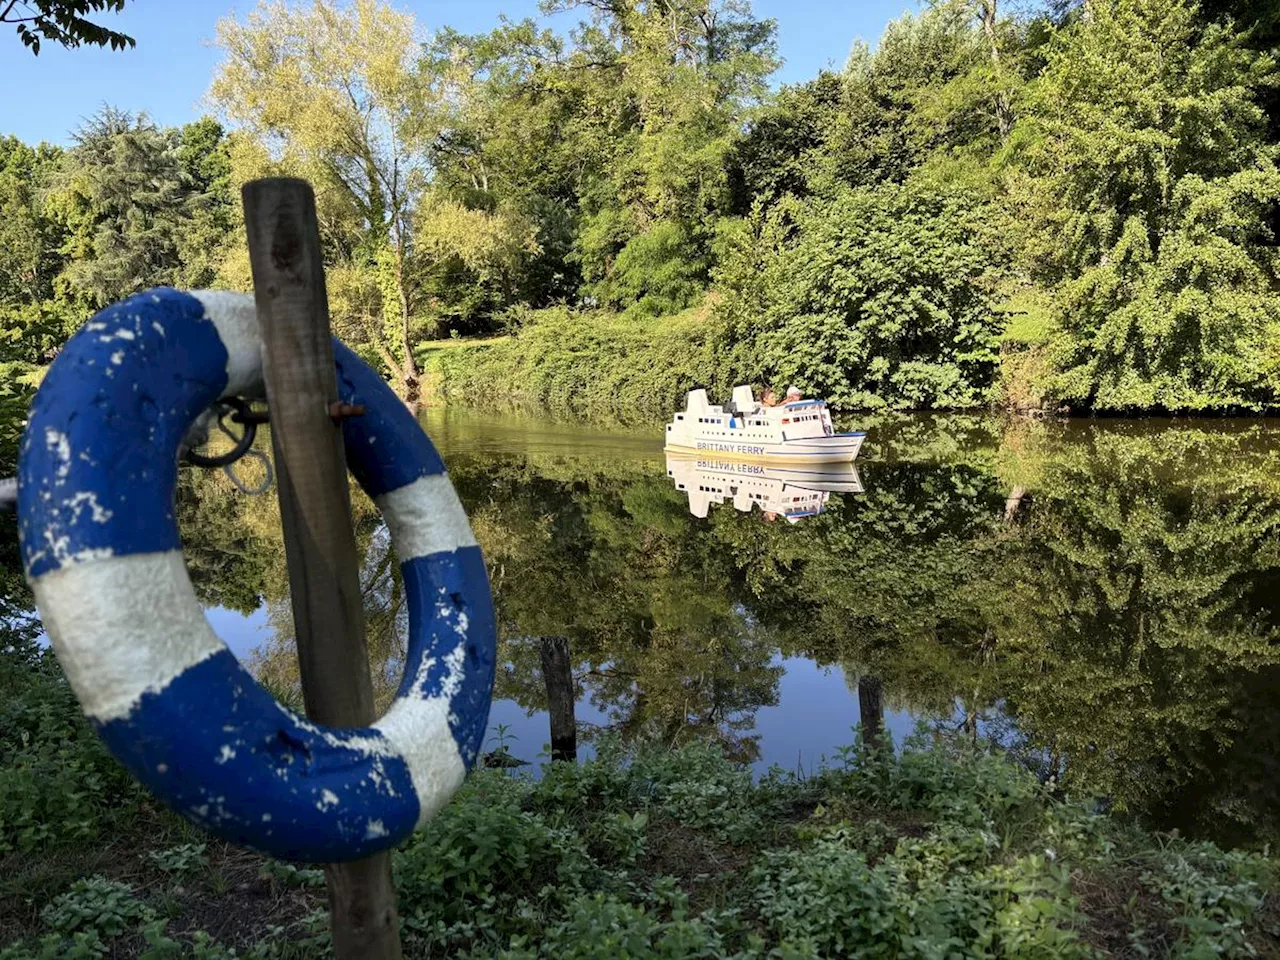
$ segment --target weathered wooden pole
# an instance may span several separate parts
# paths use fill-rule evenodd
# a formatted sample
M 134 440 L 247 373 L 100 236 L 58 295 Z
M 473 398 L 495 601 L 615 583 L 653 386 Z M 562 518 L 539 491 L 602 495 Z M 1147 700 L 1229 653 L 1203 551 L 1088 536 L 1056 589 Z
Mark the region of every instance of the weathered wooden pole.
M 878 676 L 864 675 L 859 678 L 857 689 L 863 742 L 869 747 L 877 749 L 882 745 L 884 728 L 882 682 Z
M 539 646 L 541 667 L 546 688 L 550 721 L 551 759 L 555 761 L 576 761 L 577 755 L 574 685 L 571 667 L 568 637 L 541 637 Z
M 247 182 L 242 191 L 257 310 L 262 329 L 264 373 L 303 694 L 307 716 L 320 724 L 348 727 L 368 726 L 376 719 L 365 637 L 356 545 L 352 525 L 347 469 L 340 427 L 330 410 L 338 395 L 314 193 L 306 180 L 274 178 Z M 334 952 L 338 960 L 399 960 L 401 952 L 389 854 L 383 853 L 363 860 L 326 866 Z

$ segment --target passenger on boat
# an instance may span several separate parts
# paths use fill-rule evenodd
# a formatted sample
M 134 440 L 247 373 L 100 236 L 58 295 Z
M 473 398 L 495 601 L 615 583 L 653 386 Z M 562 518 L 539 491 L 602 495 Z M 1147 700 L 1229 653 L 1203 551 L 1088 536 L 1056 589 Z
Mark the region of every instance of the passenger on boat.
M 800 389 L 794 385 L 788 388 L 786 395 L 786 403 L 799 402 L 802 398 L 802 393 Z
M 770 388 L 766 388 L 763 393 L 760 403 L 761 407 L 773 407 L 778 405 L 778 400 L 775 391 Z

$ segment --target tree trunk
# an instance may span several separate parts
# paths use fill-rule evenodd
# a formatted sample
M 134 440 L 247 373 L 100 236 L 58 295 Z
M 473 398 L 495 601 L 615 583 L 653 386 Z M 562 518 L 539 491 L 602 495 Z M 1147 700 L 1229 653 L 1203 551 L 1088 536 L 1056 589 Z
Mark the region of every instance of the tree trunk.
M 420 400 L 420 375 L 413 353 L 410 332 L 408 306 L 402 290 L 401 295 L 402 312 L 401 323 L 401 343 L 403 354 L 403 360 L 401 370 L 401 379 L 404 385 L 404 401 L 411 406 L 415 406 Z
M 546 688 L 550 721 L 551 761 L 576 761 L 577 753 L 574 684 L 571 668 L 568 639 L 564 637 L 543 637 L 540 641 L 540 653 L 541 667 Z
M 859 680 L 857 688 L 863 741 L 870 747 L 878 749 L 882 746 L 884 729 L 883 710 L 882 685 L 880 678 L 865 674 Z
M 416 410 L 420 401 L 420 375 L 413 353 L 410 325 L 410 298 L 404 271 L 405 255 L 405 244 L 402 224 L 397 223 L 395 239 L 395 259 L 397 294 L 400 316 L 400 335 L 402 355 L 401 378 L 404 385 L 404 401 L 412 408 Z
M 990 55 L 998 88 L 996 96 L 996 115 L 998 127 L 1002 139 L 1008 136 L 1013 122 L 1012 109 L 1008 92 L 1004 86 L 997 31 L 998 19 L 998 0 L 980 0 L 979 12 L 982 28 L 988 42 Z
M 1027 491 L 1022 485 L 1015 485 L 1011 491 L 1006 501 L 1003 521 L 1005 525 L 1009 525 L 1013 523 L 1016 518 Z

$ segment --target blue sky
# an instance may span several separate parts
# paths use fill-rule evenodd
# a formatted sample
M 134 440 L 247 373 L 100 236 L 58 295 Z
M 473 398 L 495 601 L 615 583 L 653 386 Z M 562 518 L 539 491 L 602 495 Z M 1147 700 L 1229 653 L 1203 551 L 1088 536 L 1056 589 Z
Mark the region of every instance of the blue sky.
M 0 134 L 13 134 L 28 142 L 47 141 L 65 144 L 71 131 L 103 102 L 134 112 L 145 111 L 162 124 L 178 124 L 197 117 L 219 55 L 211 45 L 216 20 L 233 12 L 242 16 L 256 5 L 249 0 L 131 0 L 123 14 L 109 17 L 109 25 L 133 35 L 139 43 L 133 51 L 66 50 L 47 44 L 37 58 L 29 54 L 6 25 L 0 41 Z M 887 22 L 916 5 L 912 0 L 755 0 L 756 14 L 778 20 L 780 50 L 786 62 L 777 78 L 781 83 L 808 79 L 824 66 L 842 65 L 855 39 L 875 43 Z M 446 25 L 468 32 L 480 32 L 493 26 L 502 12 L 515 19 L 536 15 L 537 0 L 392 0 L 395 7 L 411 10 L 427 30 Z

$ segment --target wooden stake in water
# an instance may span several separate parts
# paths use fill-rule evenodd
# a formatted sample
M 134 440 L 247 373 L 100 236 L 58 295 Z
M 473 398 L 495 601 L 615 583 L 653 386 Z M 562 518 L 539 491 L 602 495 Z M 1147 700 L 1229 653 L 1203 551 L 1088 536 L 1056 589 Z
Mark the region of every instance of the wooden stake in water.
M 550 724 L 551 760 L 575 762 L 577 754 L 574 689 L 568 637 L 541 637 L 540 646 L 540 661 L 547 693 Z
M 314 194 L 306 180 L 275 178 L 249 182 L 242 191 L 257 309 L 262 329 L 264 373 L 303 693 L 307 716 L 320 724 L 350 727 L 369 726 L 375 719 L 344 450 L 340 428 L 330 411 L 338 396 Z M 338 960 L 399 960 L 401 952 L 389 853 L 326 867 L 334 951 Z

